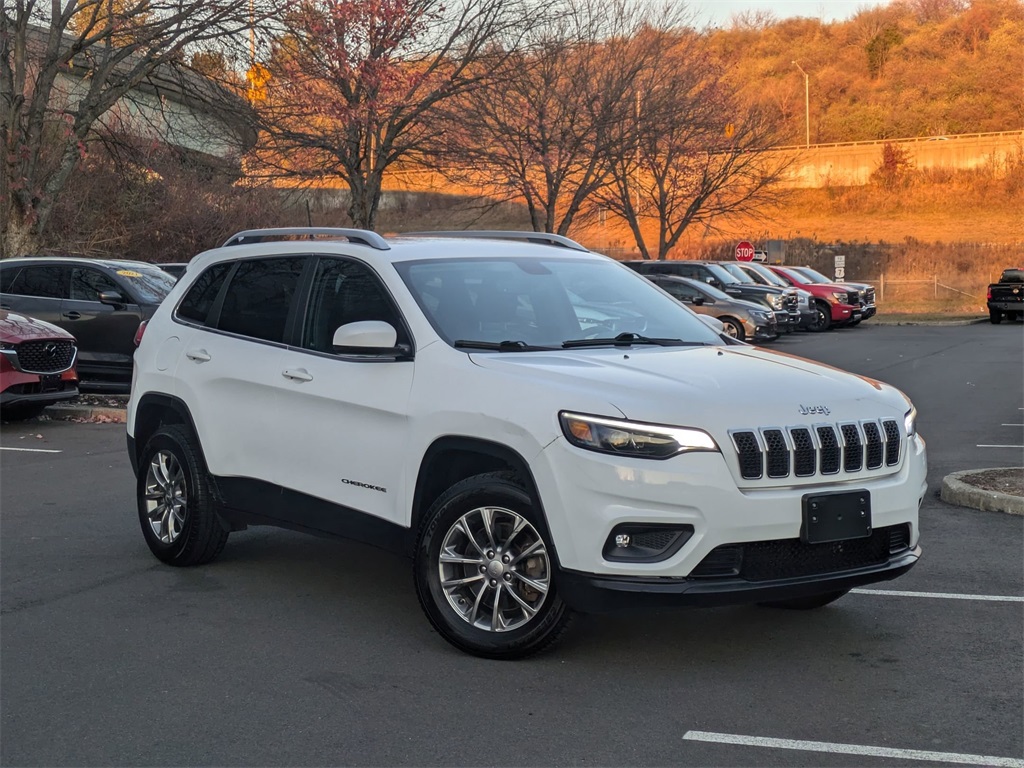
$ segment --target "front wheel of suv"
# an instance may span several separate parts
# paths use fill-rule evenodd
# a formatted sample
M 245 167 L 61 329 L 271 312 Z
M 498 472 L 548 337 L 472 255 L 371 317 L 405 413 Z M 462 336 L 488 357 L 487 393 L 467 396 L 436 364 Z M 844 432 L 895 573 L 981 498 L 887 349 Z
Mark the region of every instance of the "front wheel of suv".
M 807 329 L 812 332 L 820 332 L 828 330 L 831 325 L 831 309 L 827 303 L 823 302 L 816 302 L 814 308 L 814 317 Z
M 191 432 L 178 425 L 165 425 L 147 441 L 140 458 L 137 486 L 137 500 L 140 522 L 147 545 L 156 557 L 163 562 L 175 566 L 191 566 L 209 562 L 220 554 L 229 535 L 219 520 L 200 448 Z
M 571 612 L 559 595 L 555 581 L 555 561 L 545 525 L 528 492 L 512 472 L 494 472 L 471 477 L 452 486 L 434 502 L 420 526 L 415 555 L 414 576 L 418 599 L 430 622 L 447 641 L 466 652 L 487 658 L 502 659 L 522 658 L 547 648 L 561 636 L 571 622 Z

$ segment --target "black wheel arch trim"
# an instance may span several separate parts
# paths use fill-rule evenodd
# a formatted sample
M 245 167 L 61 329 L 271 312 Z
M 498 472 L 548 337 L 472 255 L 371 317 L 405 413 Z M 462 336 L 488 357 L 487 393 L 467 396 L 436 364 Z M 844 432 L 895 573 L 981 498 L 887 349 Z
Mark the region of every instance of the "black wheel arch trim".
M 171 395 L 160 393 L 147 393 L 140 398 L 133 412 L 134 419 L 132 423 L 128 425 L 128 448 L 133 470 L 137 477 L 139 469 L 140 453 L 149 437 L 159 426 L 159 421 L 154 425 L 154 429 L 141 439 L 139 435 L 140 425 L 146 425 L 144 417 L 154 408 L 164 411 L 170 410 L 179 416 L 181 422 L 190 429 L 202 451 L 199 435 L 189 408 L 183 400 Z
M 481 438 L 457 435 L 445 435 L 435 439 L 424 453 L 419 465 L 412 503 L 409 532 L 409 553 L 412 553 L 419 524 L 429 505 L 424 503 L 424 497 L 431 473 L 427 471 L 439 454 L 449 451 L 456 451 L 466 453 L 475 453 L 500 461 L 513 469 L 522 479 L 530 496 L 540 515 L 540 523 L 544 529 L 541 533 L 546 539 L 556 566 L 559 562 L 555 544 L 552 539 L 545 509 L 532 471 L 529 464 L 518 451 L 506 445 Z

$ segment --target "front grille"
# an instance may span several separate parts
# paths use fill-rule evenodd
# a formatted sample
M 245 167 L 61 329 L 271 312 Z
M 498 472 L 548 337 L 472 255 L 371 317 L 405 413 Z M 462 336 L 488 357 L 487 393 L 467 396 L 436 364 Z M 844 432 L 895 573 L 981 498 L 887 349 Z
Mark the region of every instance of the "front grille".
M 778 479 L 794 476 L 799 478 L 877 470 L 898 465 L 901 457 L 902 434 L 895 420 L 884 420 L 836 425 L 793 426 L 781 428 L 743 429 L 731 431 L 741 477 L 745 480 Z
M 855 306 L 860 304 L 860 293 L 856 291 L 848 291 L 847 294 L 847 304 Z
M 74 360 L 76 348 L 75 342 L 68 340 L 29 341 L 18 344 L 16 350 L 19 367 L 24 371 L 30 373 L 46 374 L 62 372 L 70 368 Z
M 869 537 L 844 541 L 814 544 L 805 543 L 798 539 L 786 539 L 722 545 L 712 550 L 689 575 L 695 578 L 706 578 L 736 576 L 752 582 L 811 576 L 845 571 L 885 564 L 892 554 L 909 548 L 909 525 L 901 524 L 876 529 Z
M 868 288 L 865 292 L 865 300 L 867 305 L 875 305 L 875 288 Z
M 784 304 L 785 308 L 789 311 L 794 311 L 798 310 L 798 297 L 795 293 L 790 295 L 786 295 L 784 298 Z

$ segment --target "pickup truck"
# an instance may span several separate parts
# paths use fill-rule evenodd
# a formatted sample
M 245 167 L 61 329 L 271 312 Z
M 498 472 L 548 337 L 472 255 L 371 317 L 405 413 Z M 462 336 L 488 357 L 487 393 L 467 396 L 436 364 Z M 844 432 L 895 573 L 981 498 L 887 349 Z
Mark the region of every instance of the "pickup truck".
M 987 303 L 991 324 L 1000 324 L 1004 316 L 1012 320 L 1017 318 L 1024 317 L 1024 268 L 1010 268 L 1004 270 L 998 282 L 988 286 L 987 295 Z

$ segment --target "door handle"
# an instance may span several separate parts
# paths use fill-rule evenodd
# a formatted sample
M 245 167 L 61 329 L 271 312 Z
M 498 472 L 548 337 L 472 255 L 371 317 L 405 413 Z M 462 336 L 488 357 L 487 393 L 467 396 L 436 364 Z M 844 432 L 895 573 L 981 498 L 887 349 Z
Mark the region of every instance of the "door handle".
M 284 377 L 297 382 L 307 382 L 313 380 L 313 376 L 304 369 L 288 369 L 281 372 Z
M 76 320 L 81 318 L 81 314 L 77 311 L 70 311 L 72 312 L 63 313 L 62 316 L 66 319 L 72 320 Z
M 212 359 L 209 353 L 204 349 L 199 349 L 197 350 L 191 350 L 185 353 L 187 358 L 198 363 L 206 362 Z

